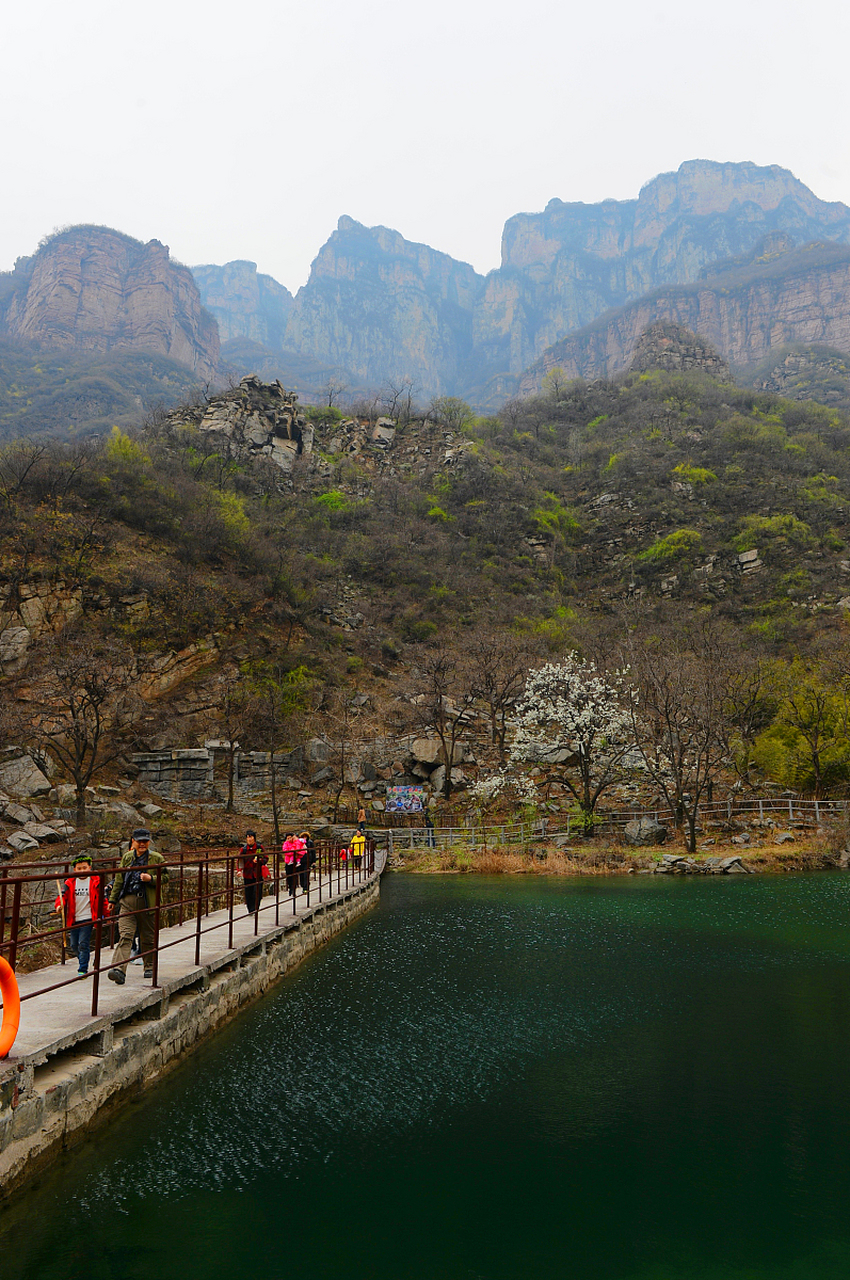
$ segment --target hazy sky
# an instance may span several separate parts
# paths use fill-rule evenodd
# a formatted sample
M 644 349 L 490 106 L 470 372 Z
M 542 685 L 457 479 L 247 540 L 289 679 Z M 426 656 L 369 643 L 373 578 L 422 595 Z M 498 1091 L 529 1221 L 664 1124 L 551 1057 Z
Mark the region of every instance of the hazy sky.
M 579 5 L 551 0 L 436 0 L 413 6 L 394 0 L 205 0 L 152 0 L 132 7 L 113 0 L 30 0 L 4 19 L 4 64 L 0 87 L 6 191 L 0 236 L 0 270 L 7 270 L 55 228 L 78 222 L 106 223 L 143 240 L 158 238 L 188 264 L 247 258 L 294 290 L 305 281 L 311 261 L 344 212 L 369 225 L 385 224 L 486 271 L 498 265 L 502 224 L 512 213 L 542 209 L 551 197 L 588 201 L 634 197 L 646 180 L 693 157 L 779 164 L 790 169 L 822 198 L 850 202 L 847 60 L 850 12 L 843 0 L 716 0 L 712 5 L 614 0 Z

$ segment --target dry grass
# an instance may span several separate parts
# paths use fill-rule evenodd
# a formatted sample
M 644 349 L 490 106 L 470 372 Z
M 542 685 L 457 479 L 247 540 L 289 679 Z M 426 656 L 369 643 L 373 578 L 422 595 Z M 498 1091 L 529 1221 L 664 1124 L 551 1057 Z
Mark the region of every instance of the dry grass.
M 514 847 L 483 847 L 455 846 L 450 849 L 419 849 L 398 851 L 396 867 L 413 873 L 563 876 L 614 875 L 650 870 L 661 861 L 664 853 L 685 852 L 684 847 L 676 842 L 637 850 L 601 839 L 563 850 L 538 844 L 520 852 Z M 754 871 L 765 873 L 801 872 L 827 869 L 838 865 L 834 838 L 827 833 L 821 835 L 800 832 L 796 844 L 774 845 L 768 838 L 765 843 L 750 847 L 721 842 L 700 849 L 693 857 L 698 864 L 710 857 L 739 857 Z

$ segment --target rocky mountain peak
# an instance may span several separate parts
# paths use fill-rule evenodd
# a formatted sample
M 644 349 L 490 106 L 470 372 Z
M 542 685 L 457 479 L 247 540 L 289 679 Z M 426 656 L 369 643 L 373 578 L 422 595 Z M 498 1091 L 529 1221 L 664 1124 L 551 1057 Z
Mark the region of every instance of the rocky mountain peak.
M 118 348 L 138 349 L 164 355 L 192 369 L 198 378 L 209 380 L 215 376 L 219 358 L 219 337 L 215 322 L 202 306 L 199 291 L 190 271 L 170 258 L 169 248 L 156 239 L 145 244 L 110 228 L 76 225 L 43 241 L 36 254 L 20 263 L 0 281 L 0 333 L 52 347 L 87 352 L 105 352 Z

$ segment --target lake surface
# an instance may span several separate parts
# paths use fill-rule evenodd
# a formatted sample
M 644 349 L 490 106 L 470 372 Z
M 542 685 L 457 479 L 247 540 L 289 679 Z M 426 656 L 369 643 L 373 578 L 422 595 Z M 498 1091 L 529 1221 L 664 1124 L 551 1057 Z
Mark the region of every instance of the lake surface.
M 68 1156 L 0 1216 L 0 1280 L 285 1280 L 520 1280 L 846 1280 L 850 1272 L 850 876 L 828 874 L 791 877 L 554 879 L 385 876 L 380 906 L 307 963 L 117 1119 Z

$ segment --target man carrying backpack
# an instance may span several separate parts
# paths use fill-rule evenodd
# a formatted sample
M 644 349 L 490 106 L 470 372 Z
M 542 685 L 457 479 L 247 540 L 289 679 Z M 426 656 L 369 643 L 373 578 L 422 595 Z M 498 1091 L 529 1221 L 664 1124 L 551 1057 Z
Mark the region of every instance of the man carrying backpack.
M 153 954 L 156 943 L 154 913 L 156 898 L 157 880 L 161 876 L 164 884 L 168 876 L 162 855 L 150 849 L 150 832 L 143 827 L 133 831 L 128 852 L 124 854 L 114 880 L 110 900 L 113 908 L 118 907 L 119 942 L 113 955 L 113 966 L 108 973 L 109 979 L 120 985 L 124 984 L 134 936 L 138 927 L 144 966 L 144 978 L 153 978 Z

